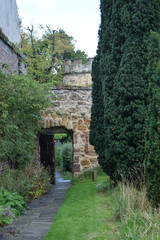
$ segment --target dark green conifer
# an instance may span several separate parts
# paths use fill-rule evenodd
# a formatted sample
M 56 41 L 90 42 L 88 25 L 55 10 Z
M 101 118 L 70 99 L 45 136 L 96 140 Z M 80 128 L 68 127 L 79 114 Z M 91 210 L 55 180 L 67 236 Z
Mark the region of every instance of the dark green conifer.
M 97 153 L 104 156 L 100 163 L 107 174 L 114 180 L 119 179 L 122 173 L 126 177 L 134 176 L 136 172 L 143 169 L 145 158 L 145 136 L 146 132 L 145 125 L 148 108 L 148 99 L 149 75 L 145 73 L 148 65 L 148 46 L 150 42 L 151 31 L 157 32 L 159 27 L 159 2 L 155 0 L 118 0 L 114 1 L 110 0 L 101 0 L 101 25 L 99 35 L 99 46 L 97 55 L 94 61 L 92 74 L 93 80 L 93 101 L 90 138 L 95 147 Z M 102 140 L 103 144 L 99 141 Z M 105 153 L 103 152 L 105 148 Z
M 160 190 L 159 192 L 160 186 L 160 71 L 159 67 L 160 59 L 160 47 L 159 34 L 152 31 L 150 44 L 148 46 L 149 52 L 148 57 L 148 61 L 147 72 L 149 80 L 149 86 L 148 90 L 149 92 L 149 96 L 148 115 L 146 121 L 146 172 L 148 187 L 148 196 L 151 200 L 154 205 L 160 204 Z

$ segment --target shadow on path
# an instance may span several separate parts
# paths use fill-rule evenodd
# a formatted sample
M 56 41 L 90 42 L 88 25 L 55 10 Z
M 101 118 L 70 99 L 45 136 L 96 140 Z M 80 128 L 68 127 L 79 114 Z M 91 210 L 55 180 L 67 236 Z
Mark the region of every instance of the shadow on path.
M 63 179 L 57 169 L 56 171 L 56 184 L 52 186 L 50 192 L 41 198 L 37 200 L 33 200 L 29 205 L 29 210 L 26 211 L 24 215 L 18 217 L 11 225 L 4 227 L 4 232 L 2 236 L 0 236 L 0 240 L 15 240 L 13 239 L 20 240 L 42 240 L 43 238 L 49 230 L 53 222 L 53 220 L 60 206 L 65 198 L 65 195 L 67 190 L 71 185 L 70 181 L 66 180 Z

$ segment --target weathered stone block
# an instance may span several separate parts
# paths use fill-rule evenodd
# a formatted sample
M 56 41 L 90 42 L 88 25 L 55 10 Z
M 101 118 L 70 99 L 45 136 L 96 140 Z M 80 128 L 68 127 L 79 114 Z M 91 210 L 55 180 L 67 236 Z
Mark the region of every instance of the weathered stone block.
M 68 95 L 62 94 L 61 94 L 59 98 L 60 98 L 60 101 L 66 101 L 68 97 Z
M 78 125 L 82 125 L 83 123 L 83 119 L 79 119 L 78 121 Z
M 86 131 L 87 127 L 86 129 L 86 126 L 78 126 L 78 130 L 82 131 Z
M 53 105 L 55 107 L 59 107 L 60 106 L 60 102 L 54 102 Z
M 82 160 L 81 163 L 82 166 L 90 165 L 90 161 L 88 160 Z
M 73 129 L 73 126 L 71 121 L 69 121 L 67 125 L 67 129 L 69 130 Z
M 97 157 L 91 157 L 89 158 L 91 163 L 96 163 L 97 161 Z
M 83 101 L 82 97 L 80 95 L 76 93 L 72 93 L 74 92 L 71 93 L 69 98 L 71 99 L 69 100 L 78 101 Z
M 78 115 L 73 114 L 75 115 L 73 115 L 72 113 L 72 119 L 73 121 L 78 119 Z
M 52 127 L 50 125 L 50 119 L 46 119 L 46 124 L 47 128 L 48 128 Z
M 66 113 L 66 109 L 64 108 L 59 108 L 58 113 L 59 114 L 64 115 Z
M 80 164 L 74 164 L 73 169 L 74 167 L 74 172 L 80 172 Z
M 51 123 L 51 127 L 54 127 L 54 120 L 52 118 Z
M 91 119 L 84 119 L 84 123 L 89 127 L 90 125 Z
M 74 156 L 74 163 L 79 163 L 79 156 Z
M 77 124 L 74 124 L 73 127 L 73 132 L 75 132 L 77 128 Z
M 69 108 L 68 111 L 70 113 L 76 113 L 77 111 L 77 109 L 75 108 Z
M 80 151 L 80 149 L 75 149 L 74 147 L 74 152 L 77 153 L 81 152 Z
M 65 115 L 65 117 L 62 117 L 62 126 L 64 126 L 68 124 L 68 119 Z

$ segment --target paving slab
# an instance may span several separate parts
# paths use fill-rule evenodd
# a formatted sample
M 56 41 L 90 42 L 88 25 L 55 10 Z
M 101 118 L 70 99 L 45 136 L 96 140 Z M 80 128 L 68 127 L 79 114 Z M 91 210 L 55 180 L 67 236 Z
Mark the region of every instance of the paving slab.
M 0 240 L 42 240 L 43 238 L 49 230 L 53 222 L 53 220 L 59 208 L 63 201 L 64 201 L 66 192 L 71 185 L 70 181 L 63 180 L 63 179 L 57 170 L 56 171 L 56 184 L 52 186 L 50 192 L 41 198 L 37 200 L 33 200 L 29 205 L 29 210 L 25 211 L 24 215 L 19 216 L 12 224 L 4 227 L 2 235 L 0 235 Z

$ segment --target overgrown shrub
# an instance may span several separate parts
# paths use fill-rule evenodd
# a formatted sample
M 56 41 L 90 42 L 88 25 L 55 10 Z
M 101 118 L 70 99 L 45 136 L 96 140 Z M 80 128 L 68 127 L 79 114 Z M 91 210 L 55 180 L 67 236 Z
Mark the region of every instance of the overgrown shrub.
M 12 223 L 14 219 L 14 214 L 9 210 L 11 209 L 4 207 L 6 206 L 0 205 L 0 230 L 2 226 L 7 225 Z
M 40 164 L 36 162 L 35 164 L 31 163 L 26 165 L 24 169 L 25 170 L 21 170 L 9 169 L 7 171 L 0 175 L 0 186 L 8 190 L 9 191 L 16 192 L 25 198 L 26 201 L 30 201 L 32 199 L 37 198 L 46 193 L 50 188 L 50 176 L 47 171 L 45 171 L 43 167 Z
M 62 163 L 62 167 L 64 171 L 68 171 L 71 172 L 72 170 L 72 143 L 66 143 L 65 145 L 64 143 L 62 150 L 61 149 Z
M 30 179 L 31 187 L 30 193 L 30 197 L 36 199 L 34 198 L 38 198 L 42 195 L 45 194 L 49 190 L 51 186 L 50 182 L 51 178 L 50 173 L 46 170 L 44 168 L 39 162 L 34 162 L 31 164 L 26 165 L 25 170 L 24 168 L 24 173 L 27 179 Z
M 11 166 L 16 168 L 20 168 L 33 159 L 33 152 L 36 146 L 36 135 L 40 126 L 41 118 L 40 111 L 48 106 L 49 101 L 46 97 L 48 93 L 48 89 L 47 85 L 42 85 L 35 81 L 27 77 L 22 75 L 18 76 L 14 75 L 5 75 L 0 69 L 0 161 L 9 160 Z
M 62 144 L 58 145 L 55 145 L 55 152 L 56 166 L 60 168 L 61 170 L 62 168 L 62 161 L 61 150 L 63 146 Z

